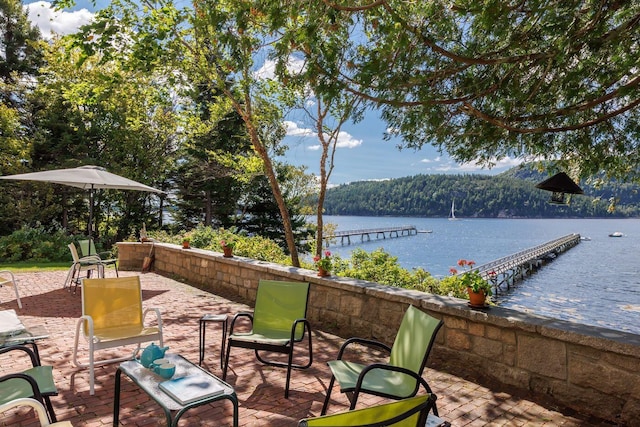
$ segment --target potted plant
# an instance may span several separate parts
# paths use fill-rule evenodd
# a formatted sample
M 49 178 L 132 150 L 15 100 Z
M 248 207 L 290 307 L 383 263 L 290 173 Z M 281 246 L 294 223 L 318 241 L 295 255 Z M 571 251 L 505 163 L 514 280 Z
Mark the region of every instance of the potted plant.
M 314 258 L 314 263 L 318 270 L 318 276 L 323 277 L 330 276 L 331 266 L 332 268 L 331 252 L 327 250 L 324 252 L 324 256 L 320 255 L 316 255 Z
M 473 307 L 485 307 L 486 297 L 493 295 L 492 294 L 492 287 L 490 283 L 480 275 L 479 271 L 472 269 L 476 262 L 469 260 L 460 259 L 458 262 L 458 266 L 463 267 L 467 267 L 467 271 L 459 275 L 460 283 L 462 287 L 466 288 L 469 296 L 469 305 Z M 452 269 L 453 274 L 457 274 L 456 269 Z
M 233 240 L 229 239 L 224 239 L 220 241 L 220 245 L 223 251 L 223 256 L 226 257 L 233 257 L 233 248 L 235 247 L 235 243 Z
M 186 237 L 184 238 L 182 243 L 183 249 L 189 249 L 190 247 L 190 238 Z

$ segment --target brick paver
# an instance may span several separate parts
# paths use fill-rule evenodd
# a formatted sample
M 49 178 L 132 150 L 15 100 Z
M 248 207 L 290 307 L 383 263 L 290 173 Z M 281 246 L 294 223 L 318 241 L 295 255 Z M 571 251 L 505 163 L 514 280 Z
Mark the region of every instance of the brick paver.
M 0 288 L 0 309 L 15 309 L 26 325 L 45 325 L 51 337 L 38 343 L 43 364 L 52 365 L 59 393 L 52 401 L 59 419 L 71 421 L 74 426 L 111 426 L 112 421 L 115 364 L 96 368 L 96 394 L 90 397 L 88 389 L 88 371 L 76 369 L 72 362 L 75 327 L 81 312 L 80 294 L 75 295 L 62 288 L 65 272 L 17 274 L 23 309 L 18 309 L 11 287 Z M 330 377 L 326 362 L 336 357 L 338 349 L 344 339 L 323 331 L 313 330 L 314 364 L 309 370 L 293 371 L 289 399 L 284 398 L 285 370 L 258 364 L 251 350 L 233 349 L 227 381 L 235 387 L 240 403 L 240 426 L 295 426 L 300 418 L 319 415 Z M 446 372 L 446 367 L 429 365 L 424 375 L 438 397 L 440 416 L 456 426 L 592 426 L 609 424 L 518 395 L 499 386 L 486 387 L 475 383 L 473 379 L 460 372 Z M 141 276 L 145 307 L 160 307 L 163 319 L 165 343 L 171 352 L 179 353 L 197 364 L 198 358 L 198 320 L 205 313 L 235 313 L 250 308 L 246 305 L 218 296 L 150 272 Z M 164 415 L 157 405 L 123 375 L 120 418 L 122 426 L 164 426 Z M 231 426 L 232 406 L 227 402 L 218 402 L 191 410 L 181 422 L 182 426 Z M 221 333 L 217 324 L 207 328 L 207 348 L 204 366 L 216 375 L 221 376 L 219 357 Z M 330 413 L 347 410 L 349 401 L 335 388 L 329 409 Z M 1 425 L 32 426 L 37 424 L 24 422 L 25 412 L 6 413 Z M 0 371 L 9 372 L 26 367 L 22 360 L 13 360 L 2 354 L 0 358 Z M 369 405 L 384 401 L 376 397 L 362 396 L 357 406 Z M 102 350 L 106 353 L 116 353 L 121 351 Z M 138 274 L 121 271 L 121 275 Z

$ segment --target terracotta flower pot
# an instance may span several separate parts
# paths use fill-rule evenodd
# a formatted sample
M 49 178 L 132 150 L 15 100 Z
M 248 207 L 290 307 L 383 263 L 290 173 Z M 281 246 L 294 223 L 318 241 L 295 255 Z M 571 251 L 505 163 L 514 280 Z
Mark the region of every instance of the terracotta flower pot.
M 184 249 L 188 249 L 190 248 L 190 244 L 189 241 L 183 241 L 182 245 Z
M 330 276 L 330 273 L 326 270 L 320 267 L 318 267 L 318 276 L 321 277 L 325 277 Z
M 233 257 L 233 248 L 226 246 L 224 247 L 223 248 L 223 256 L 228 258 Z
M 469 304 L 472 306 L 477 306 L 475 307 L 483 306 L 485 305 L 486 297 L 484 290 L 481 289 L 479 292 L 473 292 L 472 288 L 467 288 L 467 289 L 469 297 Z

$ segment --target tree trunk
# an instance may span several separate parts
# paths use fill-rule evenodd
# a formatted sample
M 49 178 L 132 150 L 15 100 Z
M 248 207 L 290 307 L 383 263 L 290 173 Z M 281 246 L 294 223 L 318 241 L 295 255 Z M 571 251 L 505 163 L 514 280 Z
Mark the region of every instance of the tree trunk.
M 290 253 L 291 260 L 294 267 L 300 267 L 300 263 L 297 250 L 292 226 L 290 216 L 275 173 L 270 157 L 259 136 L 257 131 L 250 120 L 251 117 L 247 116 L 245 111 L 238 111 L 242 116 L 245 121 L 254 148 L 264 163 L 264 169 L 270 183 L 274 197 L 278 206 L 282 218 L 287 246 Z

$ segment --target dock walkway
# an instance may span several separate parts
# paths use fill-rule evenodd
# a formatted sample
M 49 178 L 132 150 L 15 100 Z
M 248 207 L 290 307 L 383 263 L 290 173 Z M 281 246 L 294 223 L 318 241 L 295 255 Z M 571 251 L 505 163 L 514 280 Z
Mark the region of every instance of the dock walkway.
M 362 242 L 371 240 L 371 236 L 374 235 L 376 239 L 383 239 L 396 237 L 416 235 L 418 231 L 416 227 L 412 225 L 404 225 L 406 226 L 388 227 L 369 229 L 350 230 L 342 231 L 337 231 L 323 238 L 329 247 L 329 243 L 340 238 L 342 245 L 345 245 L 345 238 L 347 245 L 351 244 L 351 237 L 360 235 L 360 241 Z
M 473 269 L 480 273 L 484 278 L 492 283 L 494 290 L 494 295 L 498 294 L 502 291 L 507 290 L 516 282 L 523 279 L 526 275 L 539 268 L 546 263 L 554 259 L 560 254 L 569 249 L 577 245 L 581 240 L 579 234 L 573 233 L 499 259 L 490 262 L 479 266 Z

